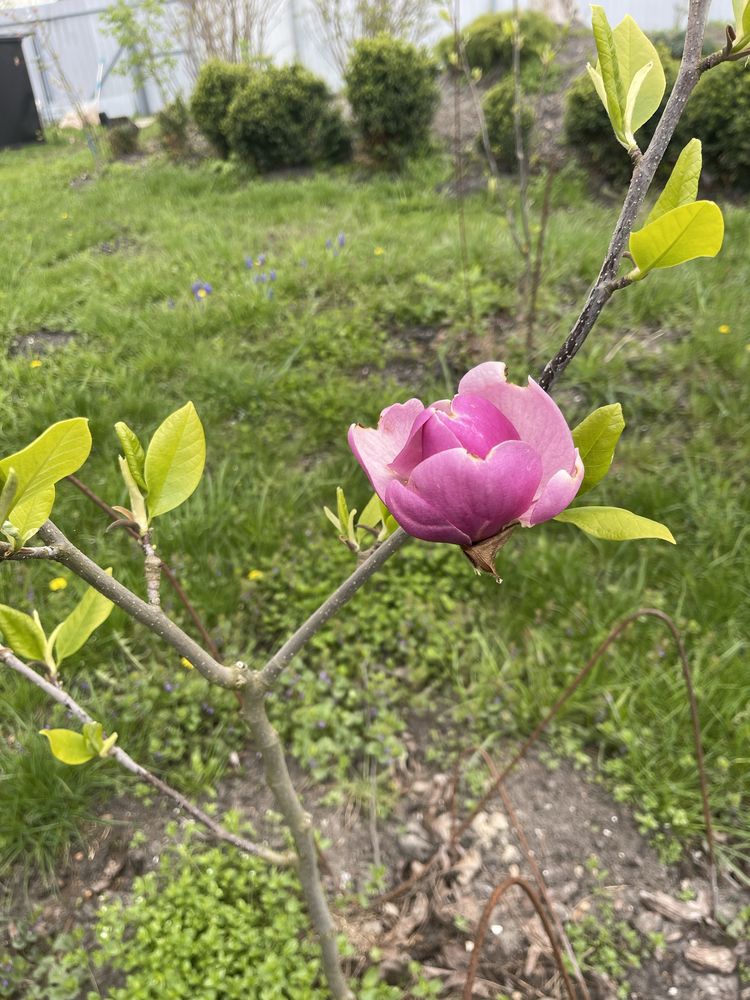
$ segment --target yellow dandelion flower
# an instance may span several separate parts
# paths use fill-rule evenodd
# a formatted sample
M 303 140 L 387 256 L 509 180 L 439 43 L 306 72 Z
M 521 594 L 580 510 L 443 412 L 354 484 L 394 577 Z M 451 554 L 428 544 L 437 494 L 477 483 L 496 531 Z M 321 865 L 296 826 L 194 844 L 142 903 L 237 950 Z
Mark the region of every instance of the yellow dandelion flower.
M 69 219 L 69 213 L 65 212 L 61 214 L 61 220 L 66 221 Z
M 381 246 L 376 246 L 374 250 L 374 255 L 376 256 L 380 256 L 384 254 L 385 252 L 384 248 Z
M 247 579 L 252 582 L 260 580 L 265 576 L 262 570 L 256 569 L 251 569 L 247 574 Z
M 181 657 L 180 661 L 180 665 L 185 669 L 190 670 L 194 669 L 193 664 L 185 657 Z
M 746 350 L 746 351 L 750 352 L 750 343 L 748 343 L 745 348 Z
M 718 332 L 721 334 L 729 334 L 731 329 L 728 324 L 721 324 L 718 328 Z
M 63 590 L 67 587 L 68 583 L 66 578 L 62 577 L 57 577 L 52 579 L 49 583 L 49 591 L 55 592 Z
M 34 369 L 38 368 L 42 366 L 42 361 L 37 358 L 30 360 L 29 364 L 30 368 Z

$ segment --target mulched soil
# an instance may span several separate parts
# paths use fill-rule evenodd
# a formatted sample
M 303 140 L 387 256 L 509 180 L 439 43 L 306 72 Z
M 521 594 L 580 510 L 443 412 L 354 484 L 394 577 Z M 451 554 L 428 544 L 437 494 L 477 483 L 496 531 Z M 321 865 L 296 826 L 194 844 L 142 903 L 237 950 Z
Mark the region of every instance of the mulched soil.
M 335 808 L 323 804 L 330 789 L 312 786 L 298 768 L 294 778 L 321 834 L 331 845 L 326 854 L 328 891 L 347 899 L 364 890 L 377 859 L 386 867 L 388 888 L 419 872 L 436 849 L 439 862 L 402 897 L 364 909 L 351 902 L 336 909 L 341 927 L 356 947 L 351 972 L 364 969 L 372 948 L 380 949 L 380 973 L 391 983 L 407 982 L 409 963 L 417 961 L 426 975 L 440 979 L 444 997 L 460 998 L 481 912 L 493 889 L 511 874 L 533 880 L 528 859 L 499 798 L 492 799 L 457 845 L 451 843 L 451 773 L 425 762 L 422 739 L 415 727 L 393 775 L 397 796 L 393 814 L 374 822 L 368 806 L 350 802 Z M 750 959 L 750 946 L 727 935 L 712 915 L 703 853 L 696 850 L 682 866 L 666 867 L 640 834 L 629 811 L 612 800 L 603 788 L 565 762 L 550 768 L 533 754 L 518 766 L 506 786 L 532 855 L 543 875 L 551 905 L 560 923 L 578 923 L 598 914 L 606 897 L 617 919 L 645 936 L 659 932 L 663 943 L 639 968 L 626 971 L 630 1000 L 749 1000 L 750 991 L 739 986 L 738 967 Z M 98 902 L 115 895 L 127 898 L 134 876 L 155 867 L 166 845 L 165 824 L 181 815 L 162 803 L 147 808 L 135 798 L 110 802 L 104 825 L 92 830 L 86 850 L 74 854 L 53 891 L 32 884 L 27 895 L 18 888 L 11 908 L 17 915 L 39 907 L 38 929 L 50 934 L 94 921 Z M 501 989 L 516 1000 L 567 997 L 542 926 L 525 896 L 511 891 L 494 910 L 473 994 L 477 998 L 494 997 Z M 274 805 L 262 781 L 258 757 L 249 751 L 218 789 L 219 808 L 241 810 L 270 845 L 282 846 L 279 832 L 267 815 Z M 724 926 L 750 901 L 750 895 L 722 876 L 719 915 Z M 585 975 L 592 1000 L 617 1000 L 622 983 L 599 972 Z M 145 842 L 133 851 L 127 846 L 135 829 L 145 831 Z M 594 856 L 607 875 L 598 881 L 587 861 Z M 456 811 L 460 819 L 465 788 L 459 788 Z M 696 898 L 686 902 L 688 886 Z

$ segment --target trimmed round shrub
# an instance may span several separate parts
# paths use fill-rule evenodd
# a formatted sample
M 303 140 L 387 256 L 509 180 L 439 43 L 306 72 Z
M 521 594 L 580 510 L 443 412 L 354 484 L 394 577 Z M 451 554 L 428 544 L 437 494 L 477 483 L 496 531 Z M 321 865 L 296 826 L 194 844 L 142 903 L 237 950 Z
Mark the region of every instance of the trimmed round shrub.
M 175 101 L 161 109 L 156 116 L 160 137 L 160 143 L 170 159 L 177 161 L 186 157 L 191 151 L 189 134 L 190 118 L 187 106 L 182 98 L 178 96 Z
M 325 82 L 301 66 L 293 65 L 284 68 L 272 67 L 254 73 L 248 81 L 238 89 L 229 107 L 224 124 L 230 148 L 240 159 L 262 172 L 277 169 L 343 161 L 350 155 L 351 142 L 347 126 Z
M 496 69 L 507 71 L 511 68 L 513 49 L 512 32 L 513 12 L 483 14 L 473 21 L 463 30 L 463 38 L 467 59 L 472 68 L 479 68 L 485 73 Z M 560 30 L 550 18 L 537 11 L 525 11 L 518 17 L 522 41 L 521 62 L 529 62 L 531 57 L 537 58 L 545 47 L 552 44 L 557 40 Z M 439 41 L 436 47 L 436 54 L 443 65 L 450 65 L 455 48 L 454 35 L 449 35 Z
M 679 127 L 679 134 L 683 144 L 694 136 L 703 142 L 704 178 L 711 183 L 746 191 L 750 189 L 750 133 L 747 126 L 750 119 L 750 73 L 737 63 L 721 65 L 704 74 L 689 100 Z
M 372 38 L 362 39 L 356 43 L 344 76 L 355 127 L 360 139 L 363 151 L 372 161 L 386 165 L 398 166 L 411 155 L 419 152 L 428 145 L 432 121 L 440 97 L 436 82 L 437 66 L 427 52 L 401 40 L 382 34 Z
M 252 68 L 246 65 L 229 63 L 218 59 L 211 59 L 201 67 L 190 102 L 190 110 L 197 126 L 222 157 L 226 158 L 230 152 L 225 127 L 225 122 L 228 109 L 238 89 L 250 80 L 254 72 Z
M 483 100 L 483 108 L 492 151 L 500 167 L 510 170 L 515 169 L 518 163 L 515 136 L 514 114 L 515 90 L 513 77 L 507 77 L 487 92 Z M 521 107 L 521 125 L 524 147 L 528 155 L 530 137 L 534 122 L 534 113 L 528 102 L 522 96 Z
M 588 74 L 584 73 L 573 82 L 567 93 L 564 122 L 565 143 L 572 149 L 585 167 L 610 182 L 619 184 L 627 181 L 631 173 L 631 162 L 627 152 L 616 139 L 610 121 Z M 658 110 L 635 136 L 642 150 L 646 148 L 652 137 L 676 78 L 678 63 L 661 47 L 659 53 L 664 69 L 667 84 L 662 102 Z M 673 142 L 665 158 L 665 164 L 674 163 L 681 147 L 677 140 Z

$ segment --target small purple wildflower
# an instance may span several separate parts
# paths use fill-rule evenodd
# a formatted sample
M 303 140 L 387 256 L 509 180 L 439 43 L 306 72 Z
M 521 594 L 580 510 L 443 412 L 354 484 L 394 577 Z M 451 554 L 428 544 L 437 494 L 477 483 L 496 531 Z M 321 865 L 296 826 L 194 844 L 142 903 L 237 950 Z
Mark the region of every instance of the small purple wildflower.
M 244 261 L 245 259 L 245 265 L 247 269 L 252 269 L 254 265 L 254 260 L 252 256 L 245 256 Z
M 165 682 L 163 686 L 164 690 L 169 693 L 170 693 L 174 690 L 174 686 L 175 685 L 170 682 Z
M 326 684 L 329 685 L 332 683 L 330 675 L 324 670 L 321 670 L 318 675 L 320 680 Z
M 345 245 L 346 240 L 344 232 L 340 232 L 337 239 L 338 245 L 343 248 Z
M 264 254 L 260 254 L 257 262 L 259 267 L 265 265 L 266 261 L 266 255 Z
M 214 714 L 215 710 L 209 703 L 203 702 L 201 706 L 202 709 L 206 714 L 210 716 Z
M 201 281 L 196 281 L 192 283 L 191 289 L 196 301 L 201 301 L 211 294 L 213 290 L 211 284 Z
M 321 729 L 326 727 L 327 723 L 323 720 L 318 720 L 317 724 L 317 728 Z
M 275 269 L 271 269 L 269 273 L 269 278 L 271 282 L 276 281 L 277 277 L 277 273 L 276 273 Z
M 333 242 L 331 238 L 327 239 L 325 245 L 326 249 L 332 249 L 333 245 Z

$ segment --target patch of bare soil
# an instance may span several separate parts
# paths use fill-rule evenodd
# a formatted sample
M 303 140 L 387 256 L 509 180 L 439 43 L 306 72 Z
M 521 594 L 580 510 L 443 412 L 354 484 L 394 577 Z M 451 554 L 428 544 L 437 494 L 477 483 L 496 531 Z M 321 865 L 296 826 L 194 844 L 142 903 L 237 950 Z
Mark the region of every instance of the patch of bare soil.
M 464 813 L 465 788 L 459 787 L 455 816 L 451 810 L 453 775 L 426 762 L 415 736 L 406 738 L 411 749 L 393 773 L 396 807 L 386 819 L 377 819 L 367 804 L 325 805 L 326 788 L 311 785 L 299 771 L 293 775 L 320 832 L 330 845 L 325 854 L 329 892 L 345 901 L 337 910 L 340 925 L 357 949 L 351 972 L 363 970 L 374 947 L 380 950 L 380 973 L 394 985 L 407 981 L 409 964 L 416 960 L 425 975 L 440 980 L 443 998 L 461 997 L 482 911 L 494 888 L 511 874 L 533 880 L 527 850 L 542 873 L 555 918 L 568 926 L 598 924 L 616 940 L 618 927 L 632 928 L 644 944 L 651 935 L 652 952 L 639 969 L 623 969 L 619 976 L 593 971 L 585 976 L 591 1000 L 747 1000 L 748 990 L 741 991 L 737 969 L 750 959 L 748 942 L 734 940 L 711 915 L 710 892 L 700 851 L 678 868 L 666 868 L 638 831 L 631 814 L 565 762 L 551 771 L 535 756 L 522 761 L 505 786 L 527 843 L 525 848 L 500 798 L 493 798 L 455 844 L 451 832 Z M 113 894 L 127 897 L 133 877 L 155 866 L 166 844 L 165 824 L 180 814 L 160 803 L 146 809 L 137 799 L 111 802 L 105 825 L 92 831 L 86 850 L 76 853 L 60 876 L 55 892 L 32 886 L 28 897 L 16 892 L 13 913 L 41 906 L 41 928 L 51 934 L 95 919 L 97 901 Z M 492 912 L 472 996 L 492 997 L 502 990 L 516 1000 L 568 998 L 542 925 L 525 896 L 511 891 Z M 237 809 L 254 823 L 259 839 L 279 848 L 283 840 L 271 814 L 274 802 L 262 781 L 258 756 L 249 751 L 219 789 L 219 809 Z M 373 900 L 367 910 L 350 900 L 365 891 L 377 862 L 387 870 L 385 891 L 425 871 L 406 892 L 390 900 Z M 750 899 L 724 877 L 720 884 L 720 919 L 725 925 Z M 135 829 L 146 833 L 137 850 L 128 849 Z M 437 850 L 437 861 L 425 872 L 426 863 Z
M 50 330 L 44 327 L 39 330 L 26 334 L 19 334 L 11 339 L 8 349 L 8 357 L 34 357 L 50 353 L 65 346 L 78 336 L 77 331 L 65 330 Z

